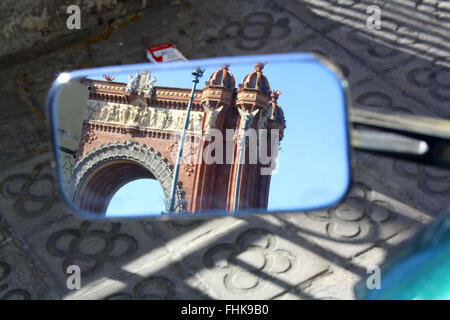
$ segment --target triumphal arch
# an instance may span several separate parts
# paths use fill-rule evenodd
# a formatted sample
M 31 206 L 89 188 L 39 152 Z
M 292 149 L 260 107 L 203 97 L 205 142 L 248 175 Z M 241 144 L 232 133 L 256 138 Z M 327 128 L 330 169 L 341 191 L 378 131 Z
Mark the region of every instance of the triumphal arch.
M 183 128 L 191 92 L 190 88 L 155 86 L 156 78 L 151 78 L 149 72 L 141 72 L 133 76 L 129 75 L 128 82 L 115 82 L 112 77 L 104 76 L 104 80 L 80 79 L 80 84 L 87 87 L 89 91 L 86 110 L 70 178 L 67 182 L 70 196 L 77 208 L 92 212 L 104 213 L 113 194 L 125 184 L 138 178 L 150 178 L 158 180 L 168 201 L 170 193 L 180 134 Z M 282 139 L 285 123 L 283 112 L 277 102 L 279 91 L 270 90 L 269 81 L 263 73 L 264 64 L 256 63 L 254 69 L 237 85 L 228 65 L 223 66 L 210 75 L 203 88 L 194 91 L 183 155 L 189 161 L 181 161 L 175 199 L 176 212 L 197 212 L 207 210 L 225 210 L 249 208 L 267 208 L 271 175 L 260 175 L 260 169 L 268 164 L 248 163 L 249 151 L 244 151 L 244 159 L 241 163 L 240 174 L 237 176 L 238 156 L 237 136 L 243 125 L 243 114 L 254 114 L 248 128 L 278 130 Z M 227 143 L 232 142 L 232 148 L 223 148 L 223 159 L 210 164 L 201 156 L 213 142 Z M 223 137 L 207 135 L 213 130 L 221 132 Z M 225 133 L 232 128 L 236 133 L 231 137 Z M 213 150 L 208 156 L 217 156 Z

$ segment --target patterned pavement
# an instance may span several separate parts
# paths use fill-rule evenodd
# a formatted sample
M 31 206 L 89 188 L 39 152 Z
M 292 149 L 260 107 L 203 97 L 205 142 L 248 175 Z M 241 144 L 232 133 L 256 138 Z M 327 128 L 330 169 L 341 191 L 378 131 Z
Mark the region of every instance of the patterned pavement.
M 71 213 L 58 198 L 51 172 L 48 134 L 43 112 L 46 92 L 56 72 L 84 67 L 145 62 L 145 46 L 168 42 L 174 43 L 188 59 L 208 57 L 279 52 L 312 51 L 326 55 L 340 66 L 349 80 L 351 101 L 354 107 L 394 114 L 418 114 L 450 119 L 450 60 L 449 56 L 450 20 L 450 2 L 434 0 L 342 0 L 214 1 L 171 1 L 110 22 L 108 26 L 93 27 L 85 41 L 74 40 L 60 49 L 61 38 L 52 40 L 51 50 L 5 64 L 2 59 L 0 91 L 4 97 L 0 106 L 0 299 L 354 299 L 353 285 L 367 275 L 367 266 L 380 263 L 396 247 L 409 239 L 450 201 L 450 172 L 390 159 L 354 152 L 353 188 L 343 203 L 329 210 L 264 216 L 256 215 L 246 219 L 226 218 L 178 222 L 174 221 L 84 221 Z M 82 271 L 81 290 L 68 290 L 66 266 L 78 264 Z M 367 7 L 374 4 L 381 8 L 381 30 L 371 30 L 366 27 Z M 108 10 L 108 3 L 99 9 Z

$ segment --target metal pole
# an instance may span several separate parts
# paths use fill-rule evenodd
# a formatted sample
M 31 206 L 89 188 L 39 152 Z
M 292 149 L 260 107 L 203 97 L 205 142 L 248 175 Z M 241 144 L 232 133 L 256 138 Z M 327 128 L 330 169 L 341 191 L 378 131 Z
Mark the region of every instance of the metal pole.
M 202 76 L 205 70 L 199 67 L 195 67 L 192 72 L 192 75 L 194 75 L 192 88 L 189 101 L 187 108 L 186 116 L 182 133 L 179 143 L 178 152 L 173 176 L 172 187 L 169 201 L 169 207 L 168 212 L 173 214 L 174 210 L 175 200 L 175 196 L 179 173 L 180 161 L 183 151 L 183 146 L 186 133 L 189 123 L 189 117 L 194 96 L 196 86 Z
M 237 208 L 238 195 L 239 187 L 239 183 L 241 171 L 241 162 L 243 154 L 244 154 L 246 142 L 245 144 L 245 134 L 252 119 L 253 118 L 249 116 L 245 116 L 243 120 L 244 120 L 243 133 L 242 137 L 239 137 L 238 142 L 238 146 L 240 147 L 239 151 L 238 162 L 237 172 L 236 177 L 234 191 L 233 208 L 232 213 L 236 212 Z

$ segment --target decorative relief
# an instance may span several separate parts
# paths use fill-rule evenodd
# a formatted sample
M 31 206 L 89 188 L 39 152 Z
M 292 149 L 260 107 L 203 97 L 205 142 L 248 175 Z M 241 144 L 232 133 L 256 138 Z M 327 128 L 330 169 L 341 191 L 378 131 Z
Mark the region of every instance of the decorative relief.
M 390 59 L 396 57 L 401 52 L 395 47 L 392 48 L 378 43 L 370 40 L 370 33 L 356 29 L 351 29 L 347 35 L 350 41 L 366 47 L 366 52 L 371 56 L 380 59 Z
M 224 107 L 223 105 L 220 107 L 216 109 L 212 107 L 210 107 L 209 101 L 206 101 L 203 105 L 206 114 L 205 129 L 205 130 L 209 130 L 210 129 L 215 128 L 216 121 L 219 114 L 223 109 Z
M 417 87 L 422 88 L 426 88 L 430 96 L 434 99 L 441 102 L 446 102 L 450 101 L 450 96 L 449 92 L 450 86 L 450 68 L 440 67 L 431 68 L 427 67 L 422 67 L 420 68 L 416 68 L 410 71 L 407 76 L 407 80 L 412 84 Z
M 178 145 L 177 141 L 173 141 L 175 142 L 170 143 L 167 149 L 170 153 L 171 151 L 171 153 L 176 151 L 178 147 Z
M 397 159 L 393 161 L 394 171 L 401 176 L 417 181 L 417 184 L 421 191 L 432 196 L 450 197 L 450 174 L 447 170 L 434 168 L 406 162 Z
M 169 235 L 174 232 L 177 234 L 179 234 L 198 227 L 204 224 L 205 220 L 185 219 L 176 219 L 178 220 L 157 221 L 157 222 L 150 220 L 142 220 L 141 222 L 145 232 L 152 239 L 154 239 L 155 235 L 160 233 L 164 234 Z M 163 228 L 161 229 L 159 232 L 159 228 Z
M 240 124 L 240 129 L 242 130 L 244 127 L 246 122 L 248 122 L 248 126 L 250 124 L 254 117 L 258 114 L 260 110 L 259 109 L 255 109 L 252 113 L 250 109 L 242 110 L 241 108 L 237 108 L 242 120 Z
M 45 169 L 50 168 L 50 160 L 47 160 L 36 165 L 33 169 L 31 174 L 27 173 L 16 174 L 8 177 L 0 183 L 0 194 L 6 198 L 15 199 L 13 206 L 13 209 L 16 214 L 24 218 L 36 218 L 48 212 L 57 200 L 56 190 L 52 174 L 44 173 Z
M 82 142 L 89 144 L 92 144 L 96 139 L 97 141 L 97 136 L 94 131 L 86 131 L 83 138 Z
M 95 83 L 94 86 L 95 87 L 101 89 L 113 90 L 118 91 L 122 90 L 123 88 L 119 86 L 115 86 L 99 84 Z
M 138 245 L 136 239 L 129 235 L 119 232 L 121 223 L 112 223 L 108 231 L 100 229 L 93 229 L 91 223 L 84 221 L 81 225 L 79 229 L 62 229 L 51 234 L 47 241 L 47 251 L 51 254 L 57 257 L 63 258 L 62 267 L 64 273 L 69 265 L 84 263 L 90 266 L 81 270 L 82 276 L 89 276 L 101 270 L 106 263 L 115 263 L 121 261 L 125 261 L 134 255 L 137 250 Z M 120 247 L 120 254 L 114 253 L 117 246 Z M 101 243 L 101 246 L 96 245 Z
M 147 107 L 144 102 L 139 100 L 131 105 L 109 102 L 89 100 L 87 106 L 87 111 L 85 116 L 85 120 L 91 120 L 103 122 L 112 123 L 123 125 L 164 130 L 182 130 L 184 126 L 186 111 L 160 108 L 156 107 Z M 200 111 L 191 111 L 188 131 L 200 132 L 202 128 L 204 113 Z
M 0 214 L 0 247 L 8 241 L 10 240 L 10 237 L 8 231 L 7 231 L 5 226 L 3 223 L 3 218 Z
M 187 176 L 191 176 L 191 175 L 194 171 L 195 166 L 191 163 L 190 163 L 183 165 L 183 169 Z
M 370 107 L 374 107 L 378 108 L 378 112 L 386 110 L 394 114 L 413 114 L 413 111 L 404 107 L 394 105 L 394 102 L 390 96 L 384 93 L 376 91 L 371 91 L 360 94 L 356 99 L 356 103 L 360 106 Z
M 190 97 L 190 93 L 188 92 L 178 92 L 170 91 L 156 90 L 156 94 L 158 97 L 165 96 L 171 97 L 172 96 L 186 97 Z M 197 93 L 195 95 L 194 93 L 194 98 L 201 98 L 203 94 Z
M 379 200 L 370 201 L 370 195 L 369 188 L 363 184 L 357 183 L 352 189 L 350 193 L 346 198 L 343 203 L 336 207 L 326 211 L 317 211 L 307 212 L 306 214 L 310 219 L 322 222 L 326 222 L 325 227 L 325 231 L 330 238 L 338 240 L 342 242 L 360 242 L 372 240 L 374 234 L 379 226 L 395 219 L 394 210 L 389 203 Z
M 201 147 L 199 139 L 191 139 L 192 135 L 188 135 L 185 140 L 182 155 L 181 153 L 180 161 L 183 170 L 187 176 L 191 176 L 195 169 L 195 163 L 199 163 L 201 160 L 201 154 L 200 149 Z M 170 153 L 170 157 L 173 159 L 176 159 L 178 155 L 178 147 L 179 137 L 175 135 L 172 137 L 173 141 L 169 145 L 167 149 Z
M 239 49 L 247 51 L 253 51 L 263 48 L 270 39 L 273 38 L 273 34 L 277 34 L 277 39 L 285 39 L 291 32 L 288 18 L 283 18 L 276 21 L 270 12 L 253 12 L 244 16 L 241 21 L 228 21 L 219 32 L 219 37 L 226 39 L 231 37 L 235 39 L 234 45 Z
M 234 244 L 225 243 L 216 245 L 207 250 L 202 258 L 205 266 L 210 269 L 223 270 L 223 283 L 226 289 L 232 293 L 237 294 L 241 294 L 245 293 L 250 294 L 262 289 L 268 275 L 273 276 L 286 273 L 293 269 L 296 263 L 297 259 L 290 251 L 282 249 L 277 249 L 277 237 L 267 230 L 260 228 L 255 228 L 244 231 L 237 237 Z
M 104 300 L 142 300 L 166 300 L 175 299 L 175 284 L 169 279 L 165 277 L 157 276 L 152 276 L 138 282 L 134 287 L 132 293 L 121 292 L 107 296 Z
M 31 294 L 27 291 L 23 289 L 19 289 L 17 288 L 8 290 L 9 286 L 7 283 L 2 284 L 2 282 L 7 280 L 11 274 L 11 266 L 7 263 L 3 261 L 0 261 L 0 300 L 27 300 L 31 299 Z
M 153 85 L 157 80 L 154 76 L 151 80 L 150 78 L 151 72 L 147 71 L 139 73 L 136 73 L 135 78 L 131 75 L 128 76 L 128 80 L 125 92 L 135 92 L 139 94 L 146 94 L 151 95 L 153 94 L 155 90 L 153 86 Z

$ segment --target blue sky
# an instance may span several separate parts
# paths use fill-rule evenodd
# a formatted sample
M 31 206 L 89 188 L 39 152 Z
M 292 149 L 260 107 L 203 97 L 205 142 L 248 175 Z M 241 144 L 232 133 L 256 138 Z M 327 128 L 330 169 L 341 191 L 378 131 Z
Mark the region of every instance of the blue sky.
M 271 89 L 280 89 L 282 93 L 277 102 L 283 109 L 286 120 L 286 127 L 279 154 L 279 171 L 271 177 L 269 199 L 269 210 L 288 210 L 312 208 L 332 203 L 339 199 L 346 190 L 349 179 L 343 93 L 338 79 L 331 71 L 322 65 L 311 60 L 298 62 L 269 62 L 262 72 L 268 78 Z M 128 215 L 158 214 L 165 209 L 162 190 L 157 181 L 142 178 L 124 186 L 115 194 L 108 207 L 107 216 L 122 216 L 126 211 Z M 191 68 L 152 73 L 158 80 L 154 85 L 161 86 L 170 86 L 190 88 L 192 84 Z M 237 86 L 247 74 L 254 70 L 253 63 L 231 64 L 229 70 L 233 73 Z M 201 89 L 211 74 L 222 65 L 216 64 L 207 66 L 203 77 L 196 88 Z M 115 75 L 115 81 L 126 82 L 128 74 Z

